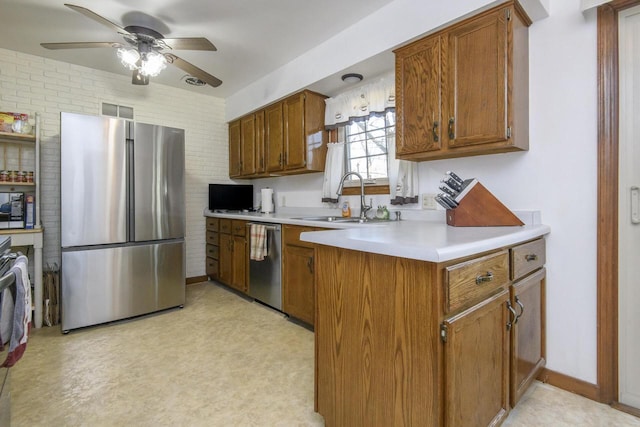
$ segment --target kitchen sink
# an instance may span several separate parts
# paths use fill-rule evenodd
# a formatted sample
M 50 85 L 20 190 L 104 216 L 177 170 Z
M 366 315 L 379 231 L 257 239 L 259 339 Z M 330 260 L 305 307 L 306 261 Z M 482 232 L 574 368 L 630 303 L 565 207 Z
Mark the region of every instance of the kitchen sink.
M 325 222 L 346 223 L 358 223 L 363 224 L 368 223 L 372 223 L 389 222 L 389 220 L 371 219 L 367 219 L 363 220 L 358 217 L 352 217 L 330 216 L 311 216 L 309 217 L 304 217 L 292 218 L 295 219 L 309 221 Z

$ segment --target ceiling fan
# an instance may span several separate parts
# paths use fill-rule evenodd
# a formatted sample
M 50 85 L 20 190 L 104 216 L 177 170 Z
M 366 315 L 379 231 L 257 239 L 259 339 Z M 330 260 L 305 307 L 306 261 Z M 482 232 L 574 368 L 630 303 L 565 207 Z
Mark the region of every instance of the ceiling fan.
M 162 52 L 166 50 L 192 50 L 217 51 L 216 47 L 206 38 L 166 38 L 158 32 L 147 27 L 131 25 L 123 28 L 103 17 L 86 8 L 70 4 L 64 4 L 69 8 L 86 16 L 117 32 L 123 37 L 127 44 L 112 42 L 78 42 L 56 43 L 41 43 L 42 47 L 50 49 L 102 48 L 107 47 L 116 48 L 118 57 L 124 66 L 133 71 L 132 83 L 138 85 L 147 85 L 150 77 L 156 76 L 165 68 L 167 63 L 172 64 L 199 80 L 214 87 L 220 86 L 222 81 L 192 64 L 171 53 Z

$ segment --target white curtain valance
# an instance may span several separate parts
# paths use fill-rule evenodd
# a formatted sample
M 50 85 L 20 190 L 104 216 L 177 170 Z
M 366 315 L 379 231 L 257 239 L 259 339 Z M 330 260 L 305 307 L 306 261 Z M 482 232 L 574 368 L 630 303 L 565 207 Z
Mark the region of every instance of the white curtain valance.
M 365 117 L 373 113 L 382 113 L 391 108 L 395 108 L 395 75 L 393 73 L 382 77 L 371 83 L 363 85 L 325 100 L 326 105 L 325 114 L 325 128 L 332 128 L 358 117 Z

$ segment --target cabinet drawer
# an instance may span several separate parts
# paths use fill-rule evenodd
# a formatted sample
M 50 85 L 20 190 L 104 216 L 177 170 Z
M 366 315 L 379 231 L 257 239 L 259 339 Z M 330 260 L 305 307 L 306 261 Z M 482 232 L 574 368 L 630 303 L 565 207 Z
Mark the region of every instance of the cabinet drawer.
M 218 245 L 218 233 L 211 231 L 207 231 L 206 236 L 206 243 L 209 245 Z
M 508 284 L 509 278 L 509 255 L 506 250 L 447 267 L 445 279 L 446 291 L 446 311 L 452 311 L 467 307 L 484 299 L 500 288 Z
M 231 233 L 231 224 L 232 220 L 230 219 L 220 219 L 219 222 L 219 229 L 220 233 L 232 234 Z
M 283 244 L 291 244 L 299 246 L 310 247 L 315 247 L 312 243 L 300 241 L 300 234 L 303 232 L 315 231 L 320 230 L 317 228 L 305 226 L 289 225 L 283 225 Z
M 218 259 L 219 259 L 219 247 L 216 245 L 207 244 L 206 247 L 206 256 L 211 258 Z
M 216 233 L 219 229 L 219 219 L 217 218 L 212 218 L 208 217 L 207 219 L 206 217 L 206 230 L 211 231 L 216 231 Z
M 544 239 L 540 239 L 511 248 L 511 279 L 516 280 L 528 274 L 529 273 L 542 267 L 546 263 L 545 243 Z
M 247 222 L 246 221 L 238 220 L 233 220 L 232 223 L 232 234 L 236 236 L 245 236 L 246 234 L 246 226 Z
M 217 260 L 207 257 L 206 260 L 206 273 L 209 277 L 213 278 L 217 278 L 218 276 L 218 260 Z

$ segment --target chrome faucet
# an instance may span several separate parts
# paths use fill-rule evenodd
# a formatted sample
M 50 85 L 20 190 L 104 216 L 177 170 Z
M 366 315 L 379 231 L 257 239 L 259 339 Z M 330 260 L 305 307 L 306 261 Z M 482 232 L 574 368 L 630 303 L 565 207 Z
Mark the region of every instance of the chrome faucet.
M 343 175 L 339 184 L 338 189 L 336 193 L 338 197 L 342 196 L 342 192 L 344 184 L 344 182 L 348 176 L 353 175 L 357 176 L 360 181 L 361 198 L 360 215 L 360 220 L 366 220 L 366 212 L 370 210 L 373 206 L 368 206 L 365 204 L 365 200 L 364 181 L 362 177 L 359 173 L 355 172 L 348 172 Z

